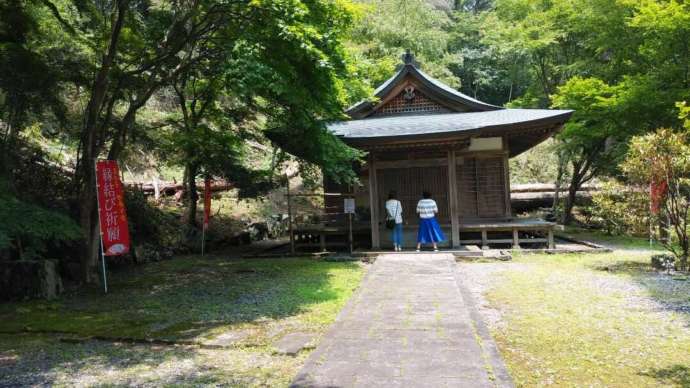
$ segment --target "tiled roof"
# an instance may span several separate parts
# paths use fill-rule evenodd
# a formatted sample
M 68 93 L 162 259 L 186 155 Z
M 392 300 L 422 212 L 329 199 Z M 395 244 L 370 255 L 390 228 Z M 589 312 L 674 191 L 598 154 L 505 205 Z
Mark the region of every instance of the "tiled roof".
M 541 122 L 565 122 L 573 112 L 569 110 L 519 109 L 501 109 L 481 112 L 454 113 L 419 115 L 406 115 L 345 121 L 328 124 L 328 129 L 336 135 L 348 139 L 357 139 L 440 134 L 474 130 L 484 128 L 508 126 L 519 124 L 537 124 Z
M 413 76 L 423 84 L 428 86 L 446 99 L 469 106 L 474 110 L 482 111 L 491 110 L 502 109 L 501 107 L 483 102 L 466 95 L 458 91 L 418 69 L 413 63 L 406 63 L 397 73 L 387 80 L 374 91 L 374 96 L 378 98 L 382 98 L 386 96 L 390 90 L 408 75 Z M 374 105 L 371 101 L 363 100 L 348 108 L 346 112 L 355 118 L 360 111 L 368 109 Z

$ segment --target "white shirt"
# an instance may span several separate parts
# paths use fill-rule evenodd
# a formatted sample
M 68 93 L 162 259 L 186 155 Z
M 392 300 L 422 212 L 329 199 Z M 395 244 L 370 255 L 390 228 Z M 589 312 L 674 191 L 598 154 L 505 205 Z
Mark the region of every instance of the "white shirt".
M 395 219 L 396 224 L 403 223 L 402 214 L 402 206 L 399 200 L 394 199 L 390 199 L 386 201 L 385 206 L 387 213 L 387 219 Z
M 429 218 L 433 218 L 438 211 L 437 203 L 432 199 L 423 199 L 418 202 L 417 206 L 416 211 L 419 214 L 420 218 L 428 219 Z

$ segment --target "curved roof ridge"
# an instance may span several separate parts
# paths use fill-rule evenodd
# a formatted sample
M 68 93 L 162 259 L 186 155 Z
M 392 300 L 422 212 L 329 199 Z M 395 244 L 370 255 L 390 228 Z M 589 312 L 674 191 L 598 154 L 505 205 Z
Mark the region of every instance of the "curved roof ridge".
M 413 60 L 406 60 L 401 69 L 375 89 L 374 96 L 380 99 L 384 98 L 404 77 L 410 74 L 431 90 L 436 92 L 445 98 L 455 103 L 466 106 L 477 111 L 488 111 L 506 108 L 486 103 L 466 95 L 439 80 L 432 77 L 418 68 L 415 64 Z M 363 100 L 346 109 L 346 113 L 354 118 L 363 118 L 367 116 L 372 112 L 366 110 L 371 109 L 377 104 L 369 100 Z
M 439 80 L 432 77 L 421 70 L 415 67 L 414 69 L 423 77 L 433 84 L 439 88 L 460 98 L 471 102 L 489 108 L 493 108 L 489 110 L 502 109 L 506 109 L 503 107 L 483 102 L 475 98 L 469 96 L 455 89 Z

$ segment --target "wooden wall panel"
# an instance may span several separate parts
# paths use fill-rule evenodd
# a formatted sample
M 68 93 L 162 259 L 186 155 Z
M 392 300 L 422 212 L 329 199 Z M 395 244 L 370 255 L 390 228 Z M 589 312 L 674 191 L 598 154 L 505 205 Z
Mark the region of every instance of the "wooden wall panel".
M 486 218 L 496 218 L 506 216 L 505 205 L 505 177 L 503 157 L 493 157 L 491 158 L 477 159 L 478 202 L 477 204 L 479 217 Z
M 506 208 L 506 193 L 505 166 L 503 156 L 477 158 L 471 157 L 463 157 L 463 163 L 457 167 L 458 195 L 458 200 L 461 218 L 473 219 L 480 218 L 499 218 L 508 216 Z
M 415 211 L 417 203 L 422 197 L 423 190 L 429 190 L 432 194 L 432 198 L 436 201 L 439 208 L 438 220 L 442 223 L 450 223 L 450 214 L 448 192 L 448 166 L 430 167 L 388 168 L 377 170 L 377 176 L 379 191 L 378 196 L 382 216 L 385 215 L 384 205 L 390 191 L 395 190 L 402 205 L 404 219 L 410 222 L 416 222 L 417 216 Z
M 476 158 L 464 158 L 463 163 L 457 166 L 456 175 L 457 173 L 458 191 L 458 197 L 459 215 L 461 219 L 466 218 L 478 218 L 477 207 L 477 193 L 478 191 L 476 177 Z

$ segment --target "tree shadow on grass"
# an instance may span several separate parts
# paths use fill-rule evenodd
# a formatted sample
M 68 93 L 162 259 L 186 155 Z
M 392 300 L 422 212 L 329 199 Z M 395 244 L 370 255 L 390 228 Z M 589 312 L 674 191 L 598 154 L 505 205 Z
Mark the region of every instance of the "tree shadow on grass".
M 310 313 L 314 305 L 340 305 L 358 281 L 360 268 L 356 263 L 317 262 L 309 259 L 228 259 L 208 257 L 184 257 L 138 267 L 122 269 L 111 274 L 109 294 L 105 295 L 98 289 L 87 290 L 64 298 L 56 302 L 29 302 L 0 305 L 0 317 L 8 317 L 0 325 L 0 331 L 20 331 L 27 328 L 37 331 L 59 331 L 83 335 L 115 337 L 174 339 L 192 339 L 220 326 L 248 324 Z
M 197 349 L 186 347 L 153 347 L 142 345 L 115 344 L 96 341 L 90 341 L 79 343 L 63 343 L 47 336 L 23 335 L 22 338 L 10 339 L 0 336 L 3 349 L 0 353 L 4 362 L 0 362 L 0 387 L 67 385 L 104 386 L 121 385 L 138 386 L 146 384 L 163 385 L 214 385 L 228 383 L 226 375 L 200 357 Z
M 660 385 L 669 386 L 669 385 L 678 386 L 686 388 L 690 387 L 690 367 L 683 365 L 677 364 L 667 368 L 655 369 L 649 372 L 640 373 L 641 375 L 651 377 L 656 379 Z
M 631 260 L 621 260 L 623 261 L 603 262 L 597 263 L 592 265 L 591 267 L 596 270 L 614 273 L 624 273 L 633 274 L 633 275 L 645 272 L 653 272 L 649 264 L 641 261 Z
M 654 302 L 658 309 L 680 314 L 683 318 L 686 326 L 690 327 L 690 299 L 687 298 L 690 293 L 690 278 L 686 275 L 670 275 L 662 271 L 653 270 L 649 261 L 643 260 L 618 260 L 616 261 L 604 262 L 595 264 L 590 267 L 594 269 L 614 274 L 620 274 L 628 277 L 633 283 L 646 291 L 646 295 Z

